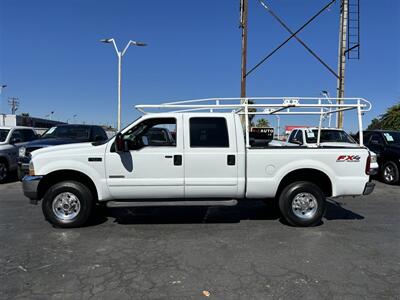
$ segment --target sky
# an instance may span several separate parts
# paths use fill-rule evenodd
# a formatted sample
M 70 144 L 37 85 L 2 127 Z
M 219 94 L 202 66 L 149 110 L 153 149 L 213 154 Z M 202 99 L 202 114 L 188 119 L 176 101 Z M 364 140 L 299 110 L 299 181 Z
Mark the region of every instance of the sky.
M 19 113 L 28 112 L 32 116 L 43 117 L 54 110 L 54 119 L 71 122 L 74 114 L 79 122 L 116 125 L 117 107 L 117 57 L 111 45 L 98 42 L 103 38 L 114 38 L 122 49 L 130 39 L 148 43 L 148 47 L 130 47 L 123 58 L 122 71 L 122 125 L 127 125 L 139 115 L 133 106 L 137 104 L 159 103 L 176 100 L 215 97 L 240 97 L 240 70 L 241 38 L 239 26 L 239 0 L 172 0 L 168 1 L 106 0 L 0 0 L 0 84 L 8 84 L 1 96 L 1 112 L 10 113 L 7 97 L 18 97 L 20 101 Z M 373 109 L 363 117 L 366 126 L 372 119 L 400 100 L 400 0 L 361 0 L 361 59 L 348 61 L 346 70 L 345 97 L 364 97 L 373 103 Z M 319 97 L 321 90 L 328 90 L 333 97 L 336 93 L 336 79 L 298 43 L 293 39 L 247 78 L 247 96 L 300 96 Z M 261 6 L 257 0 L 249 0 L 248 67 L 251 67 L 290 35 Z M 337 65 L 339 16 L 339 4 L 335 3 L 298 35 L 336 71 Z M 268 0 L 268 4 L 294 31 L 329 1 L 325 0 Z M 307 117 L 284 118 L 281 123 L 291 125 L 316 125 L 315 119 Z M 347 130 L 356 131 L 356 119 L 350 114 L 345 116 L 344 125 Z M 275 117 L 268 120 L 274 125 Z

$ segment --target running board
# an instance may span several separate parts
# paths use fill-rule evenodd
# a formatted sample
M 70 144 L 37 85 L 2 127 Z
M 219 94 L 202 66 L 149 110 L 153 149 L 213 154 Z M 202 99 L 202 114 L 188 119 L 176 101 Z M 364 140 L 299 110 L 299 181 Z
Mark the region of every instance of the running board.
M 115 208 L 130 207 L 138 207 L 161 206 L 235 206 L 239 202 L 235 199 L 231 200 L 196 200 L 188 201 L 184 200 L 180 201 L 155 201 L 151 200 L 147 201 L 108 201 L 106 204 L 107 207 Z

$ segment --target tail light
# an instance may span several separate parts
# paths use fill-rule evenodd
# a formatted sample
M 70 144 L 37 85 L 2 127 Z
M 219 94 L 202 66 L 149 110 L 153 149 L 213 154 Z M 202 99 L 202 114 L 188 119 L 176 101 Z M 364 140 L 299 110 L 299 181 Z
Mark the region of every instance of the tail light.
M 370 169 L 371 159 L 371 155 L 369 152 L 368 155 L 366 162 L 365 171 L 366 175 L 370 175 L 370 171 L 371 167 Z

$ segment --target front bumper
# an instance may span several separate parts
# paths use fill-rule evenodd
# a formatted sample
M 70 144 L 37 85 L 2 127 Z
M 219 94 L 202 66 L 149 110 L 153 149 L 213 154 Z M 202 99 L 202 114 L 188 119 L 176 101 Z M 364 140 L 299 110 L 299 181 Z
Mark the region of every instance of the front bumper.
M 28 175 L 29 173 L 29 166 L 30 158 L 26 157 L 19 157 L 18 160 L 18 174 L 20 181 L 24 175 Z
M 23 192 L 25 196 L 32 200 L 31 203 L 36 203 L 36 200 L 38 200 L 38 186 L 43 176 L 27 176 L 23 177 L 22 182 Z
M 371 182 L 367 182 L 364 189 L 363 194 L 364 195 L 368 195 L 372 193 L 375 187 L 375 184 Z

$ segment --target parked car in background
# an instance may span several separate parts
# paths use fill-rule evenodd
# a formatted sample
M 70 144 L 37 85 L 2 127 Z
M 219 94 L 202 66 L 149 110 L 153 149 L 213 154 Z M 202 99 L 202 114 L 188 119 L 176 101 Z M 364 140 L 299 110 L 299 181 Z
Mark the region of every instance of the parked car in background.
M 321 128 L 321 132 L 320 143 L 321 146 L 332 146 L 349 147 L 353 147 L 358 146 L 357 142 L 348 134 L 344 130 L 335 128 Z M 317 145 L 318 128 L 299 128 L 293 129 L 288 138 L 287 145 L 298 146 L 316 147 Z
M 18 149 L 23 143 L 31 141 L 37 139 L 36 131 L 32 128 L 26 127 L 0 127 L 0 183 L 5 181 L 8 177 L 10 173 L 17 170 L 17 165 Z
M 400 177 L 399 173 L 400 167 L 400 131 L 395 131 L 376 130 L 372 131 L 364 131 L 364 143 L 369 149 L 377 154 L 377 159 L 380 166 L 379 171 L 379 175 L 384 182 L 388 184 L 396 184 L 400 183 Z
M 359 145 L 355 138 L 354 138 L 341 129 L 333 128 L 321 128 L 320 145 L 324 147 L 359 147 Z M 318 128 L 302 128 L 294 128 L 289 136 L 288 140 L 286 143 L 287 146 L 296 146 L 317 147 L 317 142 Z M 370 165 L 370 175 L 376 175 L 379 170 L 379 165 L 376 153 L 370 151 L 371 156 Z
M 19 148 L 18 159 L 18 176 L 21 180 L 29 171 L 29 162 L 31 158 L 31 153 L 39 149 L 47 147 L 74 143 L 97 142 L 102 142 L 108 140 L 107 134 L 101 126 L 91 125 L 84 125 L 69 124 L 65 125 L 59 125 L 49 129 L 38 139 L 29 143 L 25 144 Z

